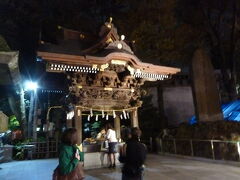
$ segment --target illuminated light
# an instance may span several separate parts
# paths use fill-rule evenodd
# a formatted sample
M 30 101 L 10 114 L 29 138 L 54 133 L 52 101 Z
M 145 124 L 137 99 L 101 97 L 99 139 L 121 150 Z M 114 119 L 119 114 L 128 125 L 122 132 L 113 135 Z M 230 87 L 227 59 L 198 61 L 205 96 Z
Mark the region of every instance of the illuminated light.
M 53 65 L 55 64 L 51 64 L 51 67 L 55 66 Z
M 121 35 L 121 40 L 123 41 L 125 39 L 125 35 Z
M 26 81 L 24 85 L 26 87 L 23 89 L 28 90 L 36 90 L 38 87 L 38 83 L 37 82 L 27 81 Z
M 86 120 L 90 121 L 90 115 L 88 115 L 88 119 Z
M 65 65 L 61 65 L 62 69 L 64 66 Z
M 79 68 L 82 69 L 82 67 Z
M 121 43 L 118 43 L 117 46 L 118 49 L 122 49 L 122 47 L 123 47 Z
M 61 67 L 59 64 L 58 67 Z
M 78 109 L 77 114 L 79 117 L 81 114 L 81 113 L 80 109 Z
M 57 64 L 55 64 L 55 67 L 57 67 Z
M 52 66 L 51 69 L 52 70 L 53 70 Z
M 85 69 L 85 67 L 82 68 Z

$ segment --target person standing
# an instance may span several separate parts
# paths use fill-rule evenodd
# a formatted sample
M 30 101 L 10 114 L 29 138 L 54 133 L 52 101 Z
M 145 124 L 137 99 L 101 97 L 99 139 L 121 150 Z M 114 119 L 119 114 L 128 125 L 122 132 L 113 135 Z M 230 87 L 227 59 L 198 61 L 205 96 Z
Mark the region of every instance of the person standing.
M 136 127 L 131 129 L 131 137 L 123 146 L 120 150 L 120 154 L 119 161 L 122 163 L 124 163 L 122 170 L 122 180 L 142 180 L 143 178 L 143 165 L 145 161 L 147 152 L 146 146 L 140 142 L 141 130 L 138 128 Z
M 54 170 L 53 179 L 54 180 L 80 180 L 84 179 L 84 176 L 82 166 L 79 162 L 80 160 L 79 150 L 76 145 L 77 143 L 77 130 L 74 128 L 70 128 L 65 130 L 62 136 L 59 155 L 59 163 L 58 167 Z
M 117 144 L 116 131 L 115 131 L 110 123 L 106 124 L 106 126 L 107 133 L 106 134 L 106 138 L 108 141 L 108 155 L 110 163 L 109 168 L 115 168 L 116 166 L 116 160 L 115 153 L 117 153 L 116 148 Z

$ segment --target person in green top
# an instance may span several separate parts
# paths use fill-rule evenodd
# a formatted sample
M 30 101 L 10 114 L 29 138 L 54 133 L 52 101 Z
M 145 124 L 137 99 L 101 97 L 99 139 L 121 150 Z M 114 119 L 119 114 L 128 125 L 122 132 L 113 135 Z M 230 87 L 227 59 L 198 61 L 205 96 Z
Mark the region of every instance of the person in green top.
M 79 180 L 84 178 L 83 173 L 82 167 L 79 162 L 80 160 L 79 150 L 76 145 L 77 143 L 77 130 L 74 128 L 69 128 L 63 132 L 62 138 L 61 140 L 62 144 L 60 145 L 59 154 L 59 164 L 54 173 L 55 173 L 53 177 L 54 180 L 63 180 L 61 179 L 68 180 Z

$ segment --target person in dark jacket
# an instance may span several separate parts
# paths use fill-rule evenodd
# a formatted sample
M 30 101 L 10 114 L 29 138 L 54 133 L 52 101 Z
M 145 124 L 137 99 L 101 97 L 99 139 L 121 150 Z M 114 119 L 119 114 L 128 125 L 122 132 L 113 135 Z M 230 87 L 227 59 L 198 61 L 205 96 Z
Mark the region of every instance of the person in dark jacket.
M 119 161 L 122 163 L 124 163 L 122 170 L 122 180 L 142 180 L 143 178 L 143 165 L 145 161 L 147 152 L 146 146 L 140 142 L 141 130 L 138 128 L 136 127 L 131 129 L 131 137 L 123 146 L 120 150 L 120 156 Z
M 60 145 L 59 160 L 59 164 L 55 171 L 54 172 L 53 179 L 56 180 L 81 180 L 84 178 L 83 173 L 82 167 L 79 162 L 80 160 L 79 150 L 76 145 L 77 143 L 77 130 L 74 128 L 70 128 L 65 130 L 62 136 L 62 144 Z

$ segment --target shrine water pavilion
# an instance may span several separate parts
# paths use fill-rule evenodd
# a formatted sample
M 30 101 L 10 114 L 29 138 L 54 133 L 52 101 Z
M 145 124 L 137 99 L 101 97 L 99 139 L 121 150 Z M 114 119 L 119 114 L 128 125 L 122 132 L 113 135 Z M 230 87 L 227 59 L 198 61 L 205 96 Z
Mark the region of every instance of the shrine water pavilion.
M 60 27 L 63 37 L 56 45 L 44 42 L 42 41 L 37 54 L 46 64 L 46 71 L 54 73 L 64 73 L 68 79 L 69 99 L 74 108 L 72 117 L 67 118 L 67 127 L 76 127 L 79 138 L 79 144 L 83 142 L 82 135 L 82 117 L 86 115 L 88 120 L 93 117 L 97 122 L 99 116 L 104 117 L 106 121 L 111 116 L 114 120 L 114 127 L 116 131 L 118 140 L 120 137 L 120 129 L 121 119 L 128 117 L 131 121 L 131 126 L 136 128 L 139 124 L 138 119 L 138 108 L 142 105 L 140 100 L 141 94 L 140 89 L 145 81 L 162 81 L 171 78 L 172 75 L 180 72 L 180 69 L 176 68 L 155 65 L 143 62 L 135 56 L 131 48 L 124 40 L 124 35 L 119 36 L 117 30 L 111 22 L 107 22 L 100 28 L 99 37 L 94 39 L 86 34 L 76 31 Z M 84 47 L 82 44 L 89 45 Z

